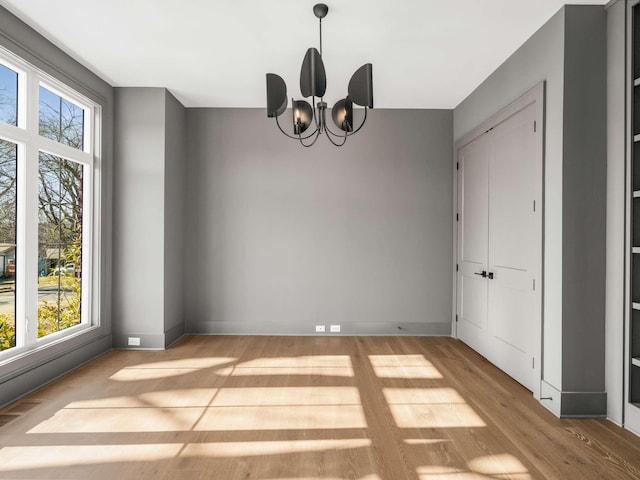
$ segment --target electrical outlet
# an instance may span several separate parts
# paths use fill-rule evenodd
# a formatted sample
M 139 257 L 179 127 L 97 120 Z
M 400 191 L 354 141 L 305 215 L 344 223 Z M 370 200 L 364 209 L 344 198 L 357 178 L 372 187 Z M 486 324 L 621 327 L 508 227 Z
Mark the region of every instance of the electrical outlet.
M 339 333 L 341 330 L 341 326 L 339 325 L 330 325 L 330 332 L 333 333 Z
M 325 325 L 316 325 L 315 328 L 316 333 L 324 333 L 325 331 Z
M 140 346 L 140 337 L 128 337 L 128 345 L 131 346 Z

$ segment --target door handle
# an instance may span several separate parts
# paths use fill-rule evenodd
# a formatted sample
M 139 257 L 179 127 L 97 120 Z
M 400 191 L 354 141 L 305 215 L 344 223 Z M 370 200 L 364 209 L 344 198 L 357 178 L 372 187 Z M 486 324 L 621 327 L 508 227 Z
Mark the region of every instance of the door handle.
M 474 273 L 475 275 L 482 276 L 484 278 L 488 277 L 487 276 L 487 272 L 483 270 L 481 273 Z M 492 275 L 491 273 L 490 275 Z
M 494 279 L 494 272 L 489 272 L 488 274 L 488 278 L 490 279 Z

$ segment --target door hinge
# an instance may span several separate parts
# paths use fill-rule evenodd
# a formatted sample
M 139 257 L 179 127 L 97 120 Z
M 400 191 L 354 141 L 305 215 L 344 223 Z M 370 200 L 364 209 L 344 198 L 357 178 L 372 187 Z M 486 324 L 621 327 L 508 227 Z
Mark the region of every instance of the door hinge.
M 533 289 L 535 292 L 536 287 L 535 282 L 535 277 L 533 280 Z
M 535 357 L 532 357 L 532 368 L 535 368 Z
M 534 199 L 533 204 L 533 210 L 535 213 L 536 209 L 536 202 Z
M 456 170 L 459 170 L 459 162 L 456 162 Z
M 534 133 L 537 132 L 537 121 L 534 121 Z
M 456 264 L 456 272 L 460 271 L 459 270 L 459 266 L 460 265 Z
M 456 221 L 459 221 L 459 215 L 457 212 L 456 217 Z
M 456 313 L 455 321 L 458 322 L 458 316 Z

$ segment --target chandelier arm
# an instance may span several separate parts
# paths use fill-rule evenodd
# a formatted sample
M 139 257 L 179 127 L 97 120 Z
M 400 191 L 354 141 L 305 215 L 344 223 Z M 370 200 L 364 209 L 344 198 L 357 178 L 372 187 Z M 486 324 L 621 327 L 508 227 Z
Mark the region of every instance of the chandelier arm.
M 363 127 L 367 119 L 367 115 L 368 109 L 367 107 L 364 107 L 365 111 L 364 113 L 364 117 L 361 124 L 357 129 L 350 133 L 348 133 L 348 136 L 354 135 L 356 133 Z
M 336 137 L 339 137 L 346 136 L 347 131 L 346 133 L 345 131 L 345 135 L 333 132 L 330 128 L 329 129 L 328 123 L 325 122 L 325 130 L 330 134 Z
M 343 146 L 346 142 L 347 138 L 347 131 L 345 131 L 344 135 L 340 135 L 333 132 L 331 130 L 328 125 L 325 118 L 324 124 L 324 128 L 326 132 L 326 135 L 329 140 L 334 146 L 339 147 Z M 338 138 L 342 137 L 343 138 L 342 143 L 338 143 L 332 139 L 334 137 Z
M 329 140 L 334 146 L 339 147 L 343 146 L 346 142 L 348 135 L 347 137 L 346 131 L 344 136 L 340 136 L 334 133 L 327 129 L 327 135 L 326 135 Z M 332 139 L 333 136 L 340 138 L 341 137 L 343 138 L 342 143 L 338 143 Z
M 286 136 L 292 139 L 297 140 L 302 139 L 300 140 L 305 140 L 315 135 L 318 129 L 314 130 L 311 134 L 305 137 L 297 136 L 293 136 L 284 131 L 279 123 L 278 116 L 275 117 L 276 123 L 280 131 Z
M 300 144 L 304 147 L 308 148 L 314 145 L 319 137 L 320 133 L 320 129 L 317 129 L 315 133 L 314 131 L 315 137 L 311 143 L 309 144 L 305 144 L 302 137 L 299 138 Z M 310 137 L 306 137 L 304 139 L 308 138 Z

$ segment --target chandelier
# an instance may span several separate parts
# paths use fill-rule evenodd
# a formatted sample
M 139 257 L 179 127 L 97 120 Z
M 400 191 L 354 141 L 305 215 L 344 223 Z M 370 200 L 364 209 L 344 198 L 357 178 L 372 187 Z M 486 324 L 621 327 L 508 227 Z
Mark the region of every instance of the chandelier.
M 368 109 L 373 109 L 372 64 L 368 63 L 360 67 L 352 76 L 348 85 L 348 94 L 345 98 L 338 100 L 331 110 L 331 118 L 339 130 L 335 132 L 331 130 L 327 121 L 327 103 L 323 100 L 326 89 L 326 75 L 322 57 L 322 19 L 328 14 L 328 6 L 324 4 L 316 4 L 312 9 L 319 22 L 319 51 L 313 47 L 308 49 L 303 60 L 300 77 L 300 88 L 303 98 L 312 97 L 311 104 L 304 100 L 292 100 L 292 135 L 286 132 L 280 124 L 279 116 L 285 112 L 288 106 L 287 89 L 284 81 L 278 74 L 266 73 L 267 101 L 267 117 L 274 117 L 277 125 L 281 132 L 288 137 L 297 140 L 305 147 L 313 146 L 323 132 L 332 144 L 339 147 L 345 144 L 348 137 L 358 132 L 366 121 Z M 353 103 L 364 107 L 364 113 L 361 124 L 354 130 Z M 309 133 L 309 128 L 313 123 L 314 127 Z

